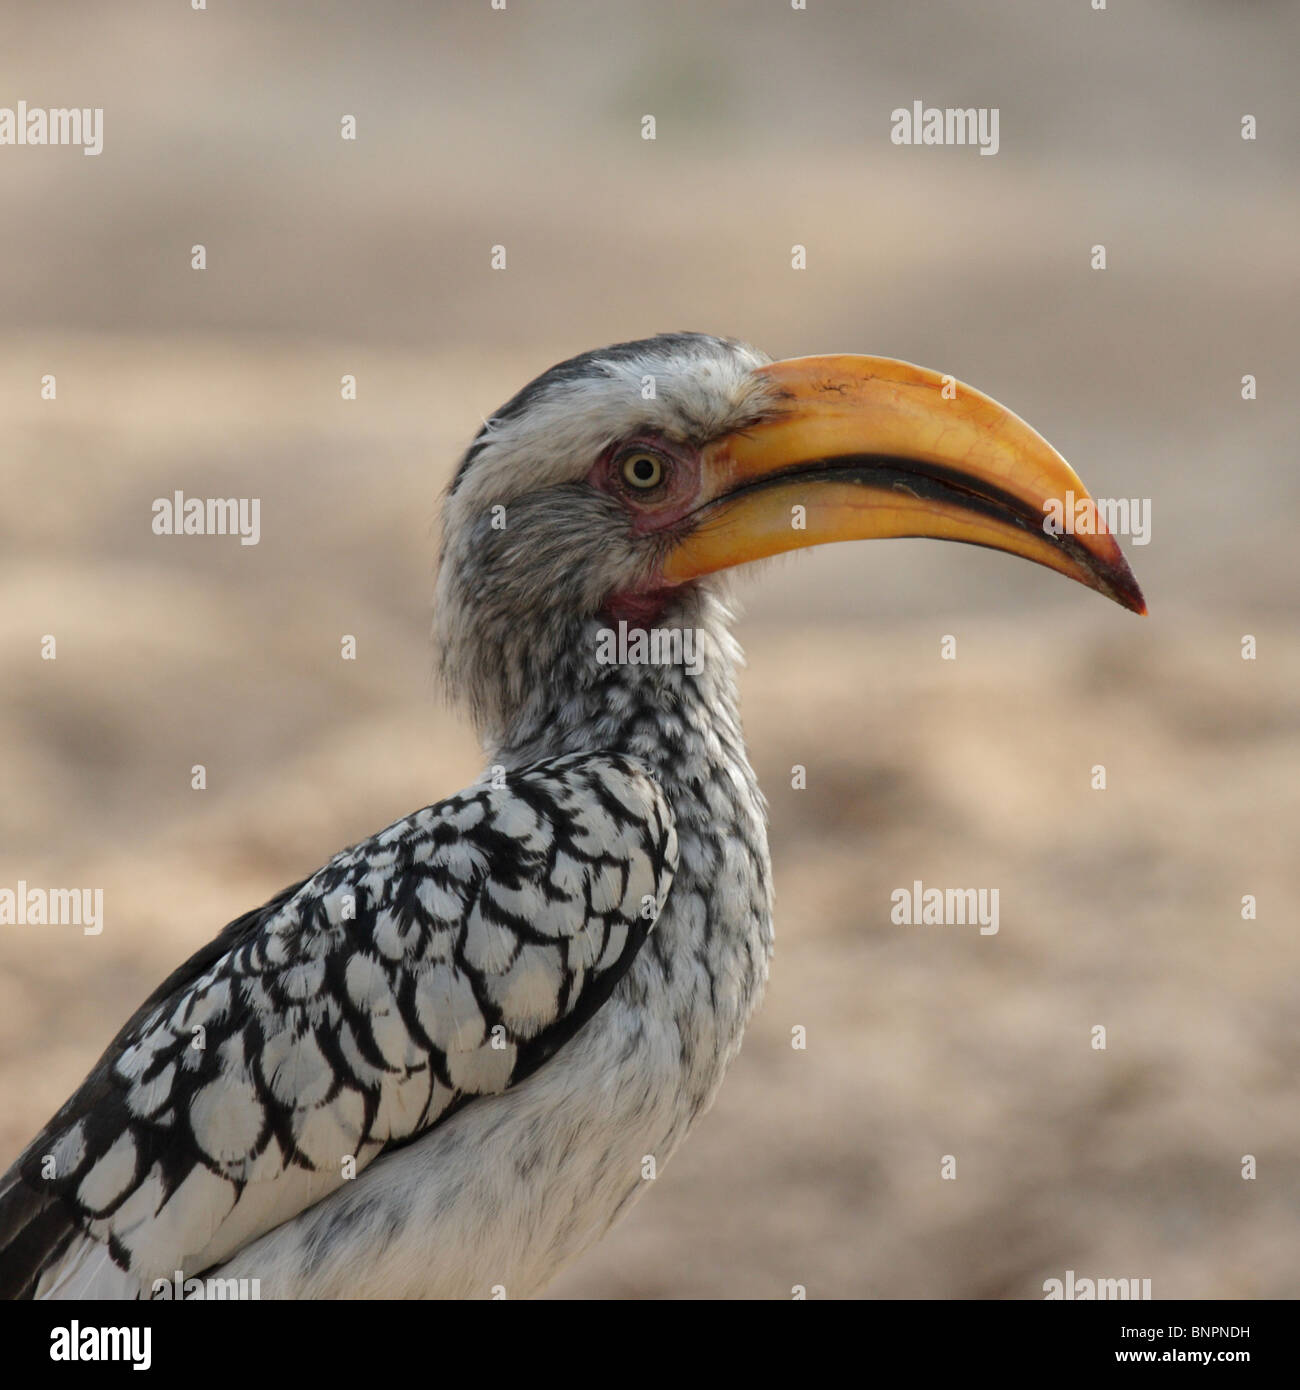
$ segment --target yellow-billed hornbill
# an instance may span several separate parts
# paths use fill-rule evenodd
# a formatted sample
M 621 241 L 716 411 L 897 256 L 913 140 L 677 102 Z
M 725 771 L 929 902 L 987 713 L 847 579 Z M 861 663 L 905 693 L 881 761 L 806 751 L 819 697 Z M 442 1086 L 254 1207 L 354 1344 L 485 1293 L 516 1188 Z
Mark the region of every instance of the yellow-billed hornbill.
M 764 984 L 773 937 L 765 807 L 743 744 L 720 571 L 794 548 L 857 538 L 929 536 L 1001 549 L 1055 569 L 1140 613 L 1144 601 L 1113 537 L 1045 529 L 1046 510 L 1085 488 L 1063 459 L 1026 423 L 978 391 L 906 363 L 856 355 L 772 361 L 740 342 L 678 333 L 591 352 L 549 369 L 494 414 L 469 448 L 447 497 L 435 625 L 446 688 L 471 709 L 485 740 L 487 770 L 478 784 L 402 819 L 230 925 L 164 982 L 125 1025 L 86 1080 L 0 1183 L 0 1290 L 9 1296 L 144 1296 L 174 1290 L 174 1274 L 259 1279 L 262 1297 L 526 1295 L 602 1233 L 643 1188 L 644 1156 L 665 1160 L 714 1096 Z

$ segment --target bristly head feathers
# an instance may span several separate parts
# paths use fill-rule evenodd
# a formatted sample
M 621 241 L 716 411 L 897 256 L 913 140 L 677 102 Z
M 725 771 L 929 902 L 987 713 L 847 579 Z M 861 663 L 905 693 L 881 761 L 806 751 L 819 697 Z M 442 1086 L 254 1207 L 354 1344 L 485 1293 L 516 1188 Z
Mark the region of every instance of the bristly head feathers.
M 750 373 L 771 359 L 743 342 L 684 331 L 592 350 L 552 366 L 518 392 L 486 421 L 460 463 L 449 492 L 455 498 L 465 486 L 495 492 L 494 502 L 526 490 L 582 474 L 603 448 L 643 427 L 702 444 L 753 415 L 752 402 L 758 388 Z M 550 446 L 539 452 L 543 439 Z
M 565 646 L 585 640 L 584 632 L 613 595 L 634 593 L 649 582 L 673 532 L 640 529 L 619 498 L 590 481 L 596 463 L 624 441 L 648 438 L 689 451 L 764 417 L 773 407 L 766 388 L 753 372 L 771 359 L 744 343 L 704 334 L 678 332 L 588 352 L 552 367 L 526 386 L 488 419 L 469 448 L 446 497 L 434 627 L 443 678 L 452 696 L 467 700 L 482 728 L 498 733 L 532 683 L 548 677 Z M 702 586 L 692 585 L 673 595 L 670 607 L 691 611 L 700 603 Z

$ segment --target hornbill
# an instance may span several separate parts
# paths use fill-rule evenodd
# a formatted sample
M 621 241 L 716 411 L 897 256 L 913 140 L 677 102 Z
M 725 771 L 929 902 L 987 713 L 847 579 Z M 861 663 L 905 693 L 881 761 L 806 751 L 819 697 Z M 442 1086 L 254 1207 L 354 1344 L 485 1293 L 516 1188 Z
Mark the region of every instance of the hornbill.
M 1113 536 L 1044 526 L 1047 511 L 1089 496 L 1065 460 L 1020 418 L 973 388 L 904 362 L 850 354 L 772 361 L 743 342 L 685 332 L 607 347 L 552 366 L 488 419 L 465 454 L 446 498 L 434 627 L 446 689 L 472 712 L 485 744 L 482 780 L 397 822 L 229 925 L 166 980 L 126 1023 L 84 1082 L 0 1182 L 0 1292 L 10 1297 L 146 1297 L 172 1291 L 174 1275 L 258 1279 L 262 1297 L 526 1296 L 603 1232 L 644 1188 L 644 1158 L 664 1162 L 715 1095 L 765 983 L 774 932 L 765 806 L 742 741 L 723 571 L 795 548 L 860 538 L 929 536 L 999 549 L 1055 569 L 1141 614 L 1146 606 Z M 679 643 L 624 639 L 691 633 L 691 661 Z M 622 659 L 609 659 L 608 633 L 618 629 Z

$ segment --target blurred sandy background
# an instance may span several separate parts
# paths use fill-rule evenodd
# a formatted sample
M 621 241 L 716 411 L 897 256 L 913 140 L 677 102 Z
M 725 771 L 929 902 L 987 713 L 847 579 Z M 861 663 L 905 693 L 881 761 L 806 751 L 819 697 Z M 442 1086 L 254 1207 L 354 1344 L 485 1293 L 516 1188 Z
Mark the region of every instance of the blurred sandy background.
M 0 104 L 103 106 L 104 152 L 0 147 L 0 748 L 0 884 L 102 885 L 107 927 L 98 939 L 60 928 L 0 928 L 0 1163 L 6 1163 L 71 1090 L 138 1000 L 224 923 L 383 824 L 472 780 L 478 759 L 467 725 L 436 704 L 427 636 L 438 493 L 480 418 L 551 362 L 594 345 L 682 327 L 740 335 L 776 355 L 857 350 L 914 359 L 979 385 L 1045 432 L 1098 495 L 1152 498 L 1152 544 L 1128 550 L 1153 612 L 1145 623 L 1042 570 L 964 548 L 915 542 L 827 548 L 769 568 L 748 586 L 744 699 L 753 756 L 771 801 L 779 915 L 771 992 L 717 1105 L 627 1221 L 552 1287 L 563 1296 L 891 1297 L 1039 1297 L 1048 1277 L 1149 1277 L 1156 1297 L 1300 1295 L 1300 1134 L 1296 829 L 1300 813 L 1295 448 L 1300 10 L 1283 3 L 858 5 L 525 3 L 253 5 L 213 0 L 204 14 L 180 4 L 8 5 L 0 45 Z M 152 536 L 151 501 L 174 491 L 262 498 L 262 543 Z M 1001 153 L 891 145 L 889 111 L 914 102 L 1001 108 Z M 891 926 L 888 894 L 914 881 L 1000 888 L 1002 931 Z M 339 660 L 340 634 L 357 635 L 359 660 Z M 339 400 L 342 373 L 358 375 L 359 400 Z M 1258 895 L 1259 921 L 1240 920 L 1241 894 Z M 58 401 L 39 400 L 42 374 L 57 374 Z M 1258 376 L 1260 399 L 1240 400 L 1242 374 Z

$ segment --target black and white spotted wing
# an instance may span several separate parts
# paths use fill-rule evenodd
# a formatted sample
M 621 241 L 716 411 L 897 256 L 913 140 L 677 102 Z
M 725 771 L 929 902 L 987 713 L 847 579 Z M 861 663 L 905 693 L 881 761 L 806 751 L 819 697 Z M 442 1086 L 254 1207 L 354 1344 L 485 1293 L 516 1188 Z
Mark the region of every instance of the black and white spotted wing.
M 98 1295 L 107 1276 L 147 1292 L 152 1279 L 199 1272 L 323 1197 L 386 1148 L 408 1141 L 475 1096 L 501 1092 L 540 1065 L 607 1000 L 650 930 L 671 885 L 678 852 L 671 811 L 657 783 L 634 759 L 602 754 L 551 758 L 423 809 L 338 856 L 309 879 L 235 922 L 162 985 L 125 1026 L 86 1081 L 0 1183 L 0 1295 Z

